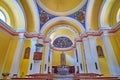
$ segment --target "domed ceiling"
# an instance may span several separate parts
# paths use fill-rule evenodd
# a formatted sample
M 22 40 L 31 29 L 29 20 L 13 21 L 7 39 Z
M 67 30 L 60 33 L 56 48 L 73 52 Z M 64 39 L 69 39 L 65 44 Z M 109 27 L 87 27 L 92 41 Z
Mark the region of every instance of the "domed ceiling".
M 40 29 L 42 34 L 44 34 L 51 39 L 52 43 L 54 42 L 56 38 L 60 39 L 62 39 L 58 37 L 67 37 L 73 42 L 74 42 L 75 38 L 79 37 L 79 35 L 82 31 L 83 29 L 81 27 L 85 28 L 85 16 L 87 4 L 87 0 L 48 0 L 50 1 L 44 0 L 36 0 L 38 9 L 40 16 Z M 69 28 L 64 26 L 62 27 L 62 25 L 69 25 Z M 57 29 L 58 25 L 61 26 L 61 28 Z M 57 46 L 57 47 L 59 46 L 60 49 L 60 45 Z M 47 24 L 51 23 L 50 24 L 50 25 Z M 71 43 L 73 44 L 75 43 Z M 68 49 L 68 46 L 67 47 Z
M 68 11 L 74 8 L 80 4 L 82 0 L 48 0 L 50 1 L 46 0 L 41 0 L 41 1 L 47 8 L 57 12 L 63 12 Z
M 59 16 L 63 16 L 71 14 L 77 11 L 84 6 L 87 1 L 88 0 L 48 0 L 50 1 L 46 0 L 36 0 L 36 1 L 41 8 L 47 12 L 51 14 L 53 14 Z
M 104 28 L 104 27 L 109 29 L 110 28 L 117 24 L 120 20 L 120 0 L 23 0 L 15 1 L 17 0 L 12 0 L 8 2 L 7 0 L 0 0 L 0 10 L 2 11 L 6 18 L 6 23 L 10 25 L 11 27 L 19 32 L 23 32 L 38 33 L 44 34 L 45 36 L 49 34 L 47 33 L 52 30 L 56 25 L 61 25 L 65 24 L 66 25 L 70 25 L 72 29 L 75 29 L 78 33 L 79 35 L 83 33 L 81 32 L 88 31 L 97 31 L 100 29 Z M 60 31 L 56 31 L 59 32 L 56 34 L 60 34 Z M 61 32 L 63 32 L 62 29 Z M 17 14 L 19 15 L 14 15 Z M 67 34 L 69 33 L 64 33 Z M 66 30 L 65 28 L 64 30 Z

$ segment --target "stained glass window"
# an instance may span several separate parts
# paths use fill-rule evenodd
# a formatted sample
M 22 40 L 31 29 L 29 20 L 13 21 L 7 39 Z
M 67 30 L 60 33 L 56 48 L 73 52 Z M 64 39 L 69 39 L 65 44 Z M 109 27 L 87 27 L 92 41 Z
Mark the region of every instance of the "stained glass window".
M 6 22 L 6 19 L 4 14 L 0 9 L 0 19 L 5 22 Z

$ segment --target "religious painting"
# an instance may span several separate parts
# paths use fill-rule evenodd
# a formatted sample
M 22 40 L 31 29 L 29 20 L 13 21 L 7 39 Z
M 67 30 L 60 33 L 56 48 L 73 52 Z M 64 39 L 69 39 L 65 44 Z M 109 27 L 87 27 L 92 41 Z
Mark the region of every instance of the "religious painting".
M 71 46 L 72 46 L 73 43 L 72 42 L 69 38 L 65 37 L 60 37 L 56 38 L 53 42 L 53 45 L 58 48 L 67 48 Z
M 96 49 L 97 47 L 97 51 L 98 57 L 104 57 L 103 51 L 101 46 L 97 46 Z
M 30 47 L 28 47 L 25 49 L 24 58 L 25 59 L 29 59 L 30 53 Z
M 45 24 L 48 20 L 49 18 L 48 14 L 42 11 L 40 14 L 40 22 L 41 24 Z
M 34 52 L 34 55 L 33 60 L 42 60 L 42 53 L 40 52 Z
M 83 10 L 79 10 L 81 11 L 76 12 L 75 17 L 78 21 L 83 23 L 85 20 L 85 11 Z
M 62 52 L 61 55 L 61 66 L 65 66 L 66 64 L 66 58 L 65 53 Z

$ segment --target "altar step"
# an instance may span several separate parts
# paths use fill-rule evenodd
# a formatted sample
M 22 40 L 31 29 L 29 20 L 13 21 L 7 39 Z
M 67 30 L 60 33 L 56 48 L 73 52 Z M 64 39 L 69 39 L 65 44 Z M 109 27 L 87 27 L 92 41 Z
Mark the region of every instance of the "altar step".
M 54 75 L 53 80 L 74 80 L 73 77 L 74 79 L 74 75 L 70 74 L 71 75 Z
M 74 74 L 66 75 L 62 75 L 48 74 L 36 74 L 28 75 L 24 78 L 20 78 L 16 77 L 17 78 L 14 77 L 10 79 L 15 80 L 120 80 L 120 78 L 116 77 L 104 77 L 104 76 L 100 74 L 88 73 L 84 73 L 82 74 Z

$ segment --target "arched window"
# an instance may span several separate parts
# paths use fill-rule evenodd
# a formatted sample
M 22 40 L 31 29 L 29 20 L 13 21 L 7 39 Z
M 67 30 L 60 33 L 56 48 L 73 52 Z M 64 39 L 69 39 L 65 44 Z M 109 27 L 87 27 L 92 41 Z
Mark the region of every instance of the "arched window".
M 97 50 L 98 57 L 104 57 L 103 51 L 101 46 L 98 45 L 96 48 Z
M 96 61 L 95 64 L 96 70 L 98 70 L 98 67 Z
M 6 18 L 4 13 L 0 10 L 0 19 L 5 22 L 6 22 Z
M 120 8 L 117 13 L 116 19 L 118 23 L 119 21 L 120 23 Z
M 30 53 L 30 47 L 28 47 L 25 49 L 24 58 L 25 59 L 29 59 Z

